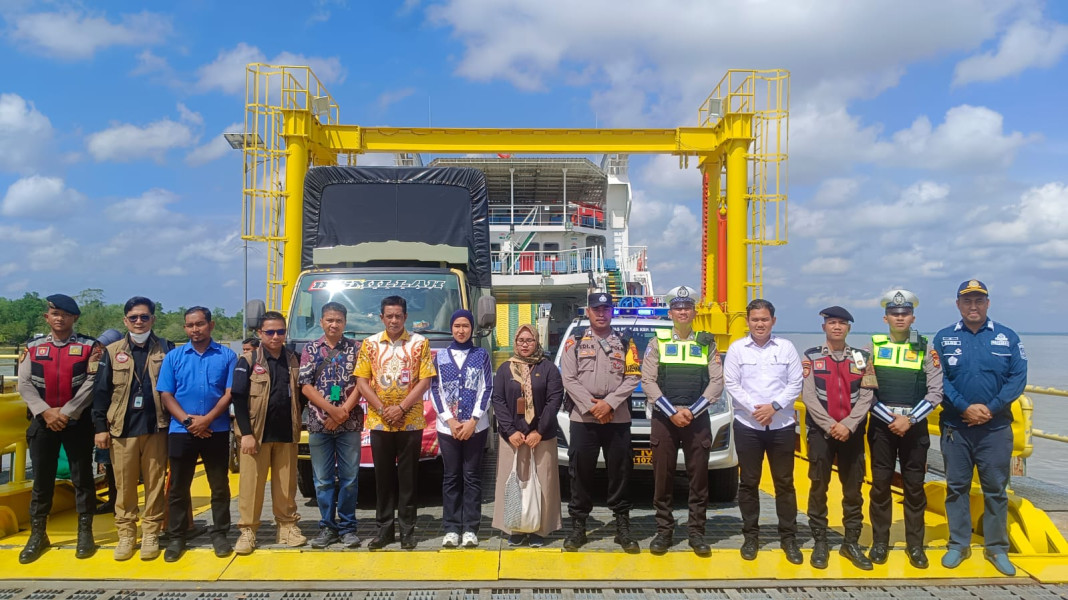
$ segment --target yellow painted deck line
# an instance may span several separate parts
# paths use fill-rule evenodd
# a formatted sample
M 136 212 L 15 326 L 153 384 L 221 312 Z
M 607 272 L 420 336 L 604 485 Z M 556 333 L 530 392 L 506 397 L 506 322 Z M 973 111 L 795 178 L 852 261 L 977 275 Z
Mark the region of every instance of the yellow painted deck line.
M 498 579 L 499 552 L 495 550 L 431 551 L 410 552 L 406 551 L 344 552 L 285 550 L 257 551 L 250 555 L 236 557 L 219 579 L 225 581 L 290 581 L 304 579 L 324 580 L 425 581 L 494 581 Z
M 165 563 L 161 556 L 152 561 L 141 561 L 138 556 L 126 561 L 118 562 L 113 559 L 111 549 L 99 548 L 94 556 L 83 560 L 76 559 L 73 547 L 51 548 L 34 563 L 23 565 L 17 561 L 21 548 L 0 550 L 0 580 L 20 579 L 49 580 L 126 580 L 135 581 L 158 580 L 193 581 L 217 581 L 233 558 L 218 559 L 210 549 L 193 549 L 186 552 L 182 559 L 174 563 Z
M 1023 570 L 1041 583 L 1048 584 L 1068 583 L 1068 556 L 1060 555 L 1012 555 L 1010 560 L 1018 567 L 1018 571 Z

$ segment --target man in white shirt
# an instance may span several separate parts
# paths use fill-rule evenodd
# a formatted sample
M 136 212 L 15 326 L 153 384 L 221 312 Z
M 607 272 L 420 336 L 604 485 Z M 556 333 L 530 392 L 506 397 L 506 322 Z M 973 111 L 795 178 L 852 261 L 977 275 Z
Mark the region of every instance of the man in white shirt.
M 778 531 L 785 557 L 793 564 L 802 564 L 803 558 L 796 541 L 797 525 L 797 507 L 793 476 L 796 439 L 794 403 L 802 390 L 803 374 L 800 359 L 792 343 L 771 333 L 775 322 L 774 307 L 768 300 L 754 299 L 747 307 L 747 322 L 750 334 L 731 344 L 724 360 L 724 385 L 733 400 L 735 418 L 733 427 L 740 468 L 738 501 L 742 516 L 744 542 L 741 548 L 742 558 L 754 561 L 759 549 L 759 490 L 764 454 L 768 459 L 775 489 Z

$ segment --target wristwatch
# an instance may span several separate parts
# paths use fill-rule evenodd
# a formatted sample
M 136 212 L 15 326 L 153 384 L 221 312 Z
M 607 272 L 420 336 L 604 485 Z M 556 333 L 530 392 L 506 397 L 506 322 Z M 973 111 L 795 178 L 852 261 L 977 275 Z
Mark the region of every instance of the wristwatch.
M 773 401 L 771 404 L 775 411 L 777 412 L 781 410 L 782 406 L 777 402 Z
M 917 421 L 916 417 L 913 415 L 908 415 L 908 420 L 910 424 L 910 425 L 914 425 L 918 422 Z
M 182 421 L 182 425 L 187 428 L 193 424 L 193 420 L 192 417 L 187 415 L 187 417 Z

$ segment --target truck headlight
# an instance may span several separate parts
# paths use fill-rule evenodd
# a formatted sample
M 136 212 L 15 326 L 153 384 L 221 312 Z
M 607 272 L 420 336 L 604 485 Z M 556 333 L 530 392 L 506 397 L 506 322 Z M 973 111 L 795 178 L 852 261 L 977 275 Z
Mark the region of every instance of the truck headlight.
M 708 408 L 708 412 L 710 416 L 722 414 L 728 412 L 729 409 L 728 404 L 726 399 L 721 398 L 716 401 L 710 404 Z

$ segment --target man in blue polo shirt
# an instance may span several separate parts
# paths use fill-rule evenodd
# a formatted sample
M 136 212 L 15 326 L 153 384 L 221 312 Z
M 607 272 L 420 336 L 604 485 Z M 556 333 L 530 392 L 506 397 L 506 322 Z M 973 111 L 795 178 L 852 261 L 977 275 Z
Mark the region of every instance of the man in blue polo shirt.
M 1007 557 L 1009 542 L 1007 531 L 1007 492 L 1013 443 L 1011 405 L 1024 391 L 1027 373 L 1026 355 L 1018 335 L 1006 326 L 988 319 L 989 297 L 987 286 L 980 281 L 973 279 L 959 285 L 956 303 L 963 319 L 937 333 L 931 345 L 940 356 L 944 371 L 942 412 L 940 417 L 941 447 L 946 469 L 946 514 L 950 532 L 947 551 L 942 560 L 943 567 L 954 568 L 970 555 L 971 524 L 970 493 L 973 470 L 977 469 L 984 497 L 983 532 L 985 548 L 984 555 L 1003 575 L 1015 575 L 1015 568 Z
M 185 533 L 190 529 L 191 486 L 198 457 L 202 458 L 210 489 L 213 520 L 211 536 L 214 551 L 218 557 L 228 556 L 233 549 L 226 538 L 231 522 L 229 506 L 231 498 L 228 479 L 230 418 L 228 412 L 233 372 L 237 359 L 233 351 L 215 342 L 211 336 L 214 326 L 210 310 L 199 306 L 186 310 L 184 327 L 190 343 L 168 353 L 164 359 L 156 386 L 171 417 L 168 440 L 171 477 L 168 495 L 170 541 L 164 554 L 165 562 L 177 561 L 185 549 Z

